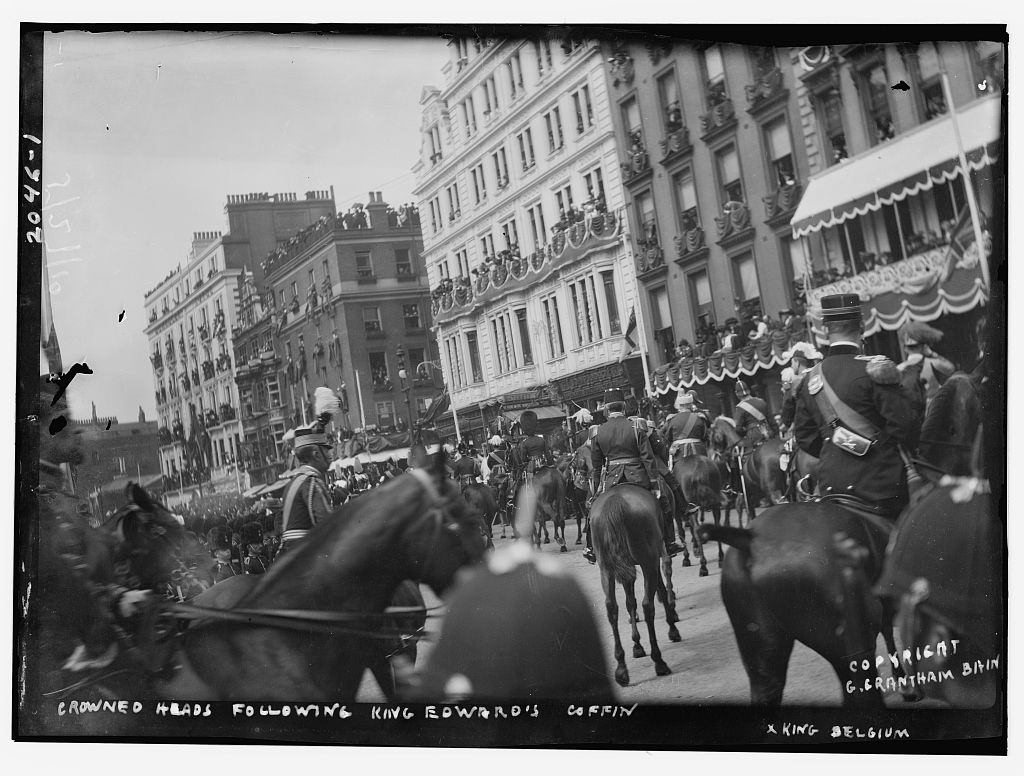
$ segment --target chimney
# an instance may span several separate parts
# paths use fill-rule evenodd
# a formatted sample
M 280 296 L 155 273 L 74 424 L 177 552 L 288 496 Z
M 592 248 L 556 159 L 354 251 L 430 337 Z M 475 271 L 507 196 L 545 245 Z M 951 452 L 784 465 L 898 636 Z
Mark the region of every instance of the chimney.
M 139 405 L 138 420 L 139 423 L 145 423 L 146 419 L 144 411 L 141 405 Z

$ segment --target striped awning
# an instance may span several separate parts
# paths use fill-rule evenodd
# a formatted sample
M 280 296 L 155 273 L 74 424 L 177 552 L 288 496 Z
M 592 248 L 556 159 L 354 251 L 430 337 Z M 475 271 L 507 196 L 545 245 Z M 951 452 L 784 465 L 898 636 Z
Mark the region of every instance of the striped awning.
M 811 178 L 790 223 L 794 237 L 799 238 L 890 205 L 961 175 L 952 118 L 947 114 L 917 127 L 887 142 L 846 160 Z M 1001 102 L 999 98 L 985 97 L 958 111 L 956 116 L 968 166 L 972 170 L 979 170 L 993 163 L 999 155 L 1001 128 Z

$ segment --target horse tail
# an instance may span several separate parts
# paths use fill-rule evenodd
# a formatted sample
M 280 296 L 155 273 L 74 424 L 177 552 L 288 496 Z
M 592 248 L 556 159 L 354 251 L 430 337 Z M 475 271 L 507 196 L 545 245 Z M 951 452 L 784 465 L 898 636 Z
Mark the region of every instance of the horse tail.
M 625 515 L 628 505 L 619 495 L 609 495 L 602 506 L 599 515 L 601 519 L 592 523 L 592 540 L 596 554 L 602 566 L 611 570 L 614 577 L 621 584 L 627 585 L 636 582 L 636 568 L 629 549 L 629 540 L 625 525 Z
M 703 538 L 707 540 L 723 542 L 744 552 L 749 553 L 753 535 L 749 529 L 730 526 L 722 526 L 705 524 L 700 526 L 699 530 Z

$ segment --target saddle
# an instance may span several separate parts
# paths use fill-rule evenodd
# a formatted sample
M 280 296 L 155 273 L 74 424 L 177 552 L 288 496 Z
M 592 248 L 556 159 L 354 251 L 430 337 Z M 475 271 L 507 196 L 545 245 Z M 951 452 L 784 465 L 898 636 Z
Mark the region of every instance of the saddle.
M 854 514 L 872 526 L 880 530 L 884 537 L 881 546 L 877 546 L 869 531 L 872 555 L 880 562 L 884 555 L 885 545 L 895 525 L 895 521 L 888 517 L 885 512 L 876 506 L 856 496 L 845 494 L 829 494 L 817 500 L 834 504 Z

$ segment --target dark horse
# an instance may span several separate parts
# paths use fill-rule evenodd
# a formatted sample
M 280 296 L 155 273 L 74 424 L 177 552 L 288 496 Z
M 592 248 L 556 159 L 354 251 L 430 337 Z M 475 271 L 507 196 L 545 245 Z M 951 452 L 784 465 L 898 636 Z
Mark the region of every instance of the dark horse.
M 726 457 L 735 452 L 739 461 L 741 486 L 751 521 L 756 517 L 756 509 L 763 504 L 779 504 L 786 489 L 785 475 L 779 464 L 783 443 L 778 437 L 770 437 L 748 450 L 742 450 L 743 443 L 731 418 L 719 416 L 713 421 L 710 436 L 712 449 Z
M 226 610 L 184 609 L 184 614 L 198 620 L 173 643 L 166 665 L 176 667 L 172 676 L 145 677 L 132 697 L 187 698 L 197 700 L 353 700 L 366 668 L 380 665 L 383 644 L 393 642 L 398 633 L 385 627 L 386 609 L 405 579 L 425 583 L 440 595 L 450 586 L 459 568 L 479 560 L 485 550 L 476 517 L 470 514 L 456 487 L 443 476 L 443 461 L 431 470 L 416 470 L 371 491 L 316 526 L 303 542 L 283 556 Z
M 541 536 L 543 532 L 544 543 L 550 542 L 546 523 L 549 518 L 553 521 L 555 541 L 559 544 L 561 552 L 568 552 L 564 535 L 565 521 L 566 495 L 565 481 L 557 468 L 545 466 L 537 468 L 528 478 L 523 480 L 520 489 L 529 487 L 533 489 L 537 500 L 537 507 L 533 532 L 533 540 L 536 547 L 541 547 Z
M 884 636 L 888 652 L 896 652 L 891 621 L 877 596 L 863 594 L 879 577 L 891 526 L 879 518 L 866 518 L 829 500 L 772 506 L 746 529 L 703 526 L 704 533 L 732 545 L 725 558 L 722 574 L 722 595 L 751 685 L 752 703 L 775 708 L 781 704 L 790 654 L 797 639 L 827 659 L 843 684 L 843 706 L 883 708 L 884 704 L 875 662 L 875 649 L 879 632 Z M 976 399 L 933 401 L 926 416 L 925 427 L 953 428 L 974 434 L 966 422 L 973 415 Z M 850 584 L 850 564 L 836 545 L 837 534 L 863 550 L 857 564 L 866 584 Z M 970 443 L 970 437 L 943 440 L 947 453 Z M 969 391 L 970 380 L 956 381 L 949 391 Z M 897 679 L 904 674 L 901 665 L 892 670 Z
M 485 539 L 488 548 L 493 548 L 493 522 L 499 511 L 498 499 L 494 490 L 491 486 L 485 484 L 473 482 L 463 488 L 463 495 L 473 513 L 479 517 L 482 534 Z
M 718 466 L 707 456 L 694 454 L 676 457 L 673 462 L 673 473 L 688 503 L 679 507 L 685 512 L 696 542 L 695 549 L 699 557 L 700 565 L 699 576 L 708 576 L 705 554 L 693 524 L 696 519 L 696 515 L 691 506 L 699 510 L 701 522 L 703 522 L 705 510 L 711 510 L 715 525 L 720 525 L 722 501 L 722 483 Z M 719 567 L 723 557 L 721 545 L 719 543 Z M 728 526 L 728 511 L 725 518 Z
M 591 494 L 592 489 L 590 473 L 593 469 L 591 455 L 591 449 L 588 445 L 584 444 L 577 448 L 573 455 L 567 459 L 563 466 L 559 465 L 566 487 L 566 499 L 575 517 L 578 531 L 575 544 L 581 544 L 584 531 L 584 524 L 588 518 L 588 511 L 586 503 Z M 579 459 L 583 459 L 582 465 Z
M 677 643 L 681 638 L 675 623 L 678 619 L 671 579 L 671 560 L 665 553 L 659 503 L 649 491 L 630 484 L 620 484 L 599 495 L 592 504 L 590 515 L 592 539 L 600 570 L 608 618 L 614 637 L 614 653 L 616 660 L 615 681 L 623 687 L 630 682 L 618 629 L 618 606 L 615 593 L 616 582 L 622 585 L 631 622 L 634 658 L 645 656 L 637 626 L 637 605 L 634 588 L 637 564 L 641 567 L 644 578 L 644 595 L 641 604 L 651 646 L 651 654 L 658 677 L 672 673 L 663 659 L 656 639 L 654 617 L 655 594 L 664 606 L 669 627 L 669 639 Z

